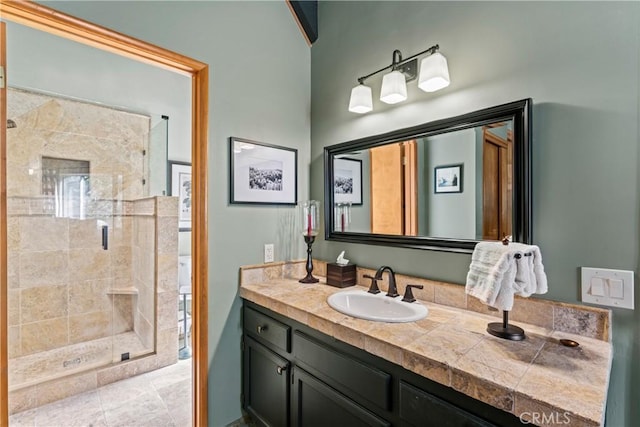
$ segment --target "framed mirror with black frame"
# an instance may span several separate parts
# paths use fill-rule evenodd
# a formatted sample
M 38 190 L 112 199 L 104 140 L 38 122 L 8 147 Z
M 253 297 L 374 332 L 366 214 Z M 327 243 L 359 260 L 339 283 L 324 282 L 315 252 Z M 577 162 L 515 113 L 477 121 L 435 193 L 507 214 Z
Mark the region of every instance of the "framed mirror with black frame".
M 531 243 L 531 99 L 525 99 L 411 127 L 325 147 L 324 156 L 325 180 L 325 240 L 470 253 L 479 240 L 500 240 L 509 234 L 515 242 Z

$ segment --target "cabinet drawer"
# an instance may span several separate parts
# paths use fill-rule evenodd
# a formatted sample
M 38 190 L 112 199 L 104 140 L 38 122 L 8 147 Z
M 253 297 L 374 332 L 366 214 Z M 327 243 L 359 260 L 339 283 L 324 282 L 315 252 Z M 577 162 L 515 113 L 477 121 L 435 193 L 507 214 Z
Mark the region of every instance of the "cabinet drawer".
M 315 371 L 320 378 L 342 387 L 347 395 L 359 396 L 385 410 L 390 409 L 391 375 L 343 354 L 297 331 L 294 334 L 293 345 L 296 358 Z
M 296 367 L 293 376 L 292 407 L 294 427 L 345 427 L 390 427 L 391 424 L 327 385 L 301 369 Z
M 253 337 L 263 342 L 272 344 L 278 348 L 290 353 L 290 327 L 270 317 L 250 308 L 245 307 L 244 312 L 244 328 L 247 333 Z
M 399 406 L 400 418 L 416 427 L 458 427 L 462 426 L 467 427 L 490 427 L 494 425 L 487 422 L 465 411 L 458 407 L 435 396 L 402 381 L 400 383 Z

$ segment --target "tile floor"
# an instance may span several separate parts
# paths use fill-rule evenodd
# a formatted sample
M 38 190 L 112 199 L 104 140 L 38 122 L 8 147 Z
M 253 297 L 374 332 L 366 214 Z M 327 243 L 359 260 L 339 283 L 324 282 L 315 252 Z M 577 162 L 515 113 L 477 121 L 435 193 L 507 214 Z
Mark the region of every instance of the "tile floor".
M 191 401 L 191 358 L 164 368 L 101 387 L 96 390 L 87 392 L 37 408 L 12 415 L 9 420 L 9 427 L 70 427 L 74 426 L 97 427 L 188 427 L 192 426 Z

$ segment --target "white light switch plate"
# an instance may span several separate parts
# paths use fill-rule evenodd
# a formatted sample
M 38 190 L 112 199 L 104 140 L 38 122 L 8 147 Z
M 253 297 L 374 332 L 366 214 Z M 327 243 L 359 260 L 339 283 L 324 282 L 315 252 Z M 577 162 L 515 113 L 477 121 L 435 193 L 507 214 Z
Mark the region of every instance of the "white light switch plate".
M 634 309 L 634 272 L 632 271 L 599 268 L 581 267 L 582 297 L 582 301 L 588 303 L 613 307 L 620 308 Z

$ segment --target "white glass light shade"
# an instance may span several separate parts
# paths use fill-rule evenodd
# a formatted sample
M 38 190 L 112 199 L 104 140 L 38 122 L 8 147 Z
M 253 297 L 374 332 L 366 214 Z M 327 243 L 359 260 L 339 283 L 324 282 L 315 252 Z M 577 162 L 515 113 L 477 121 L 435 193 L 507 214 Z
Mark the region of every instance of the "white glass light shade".
M 352 89 L 351 94 L 348 111 L 362 114 L 368 112 L 372 110 L 372 92 L 371 88 L 363 84 L 360 84 Z
M 381 89 L 380 100 L 388 104 L 393 104 L 407 100 L 407 94 L 406 79 L 403 73 L 399 71 L 393 71 L 385 75 L 384 75 Z
M 450 84 L 450 80 L 446 58 L 438 52 L 437 52 L 429 56 L 428 56 L 421 61 L 418 87 L 425 92 L 433 92 L 446 87 Z

